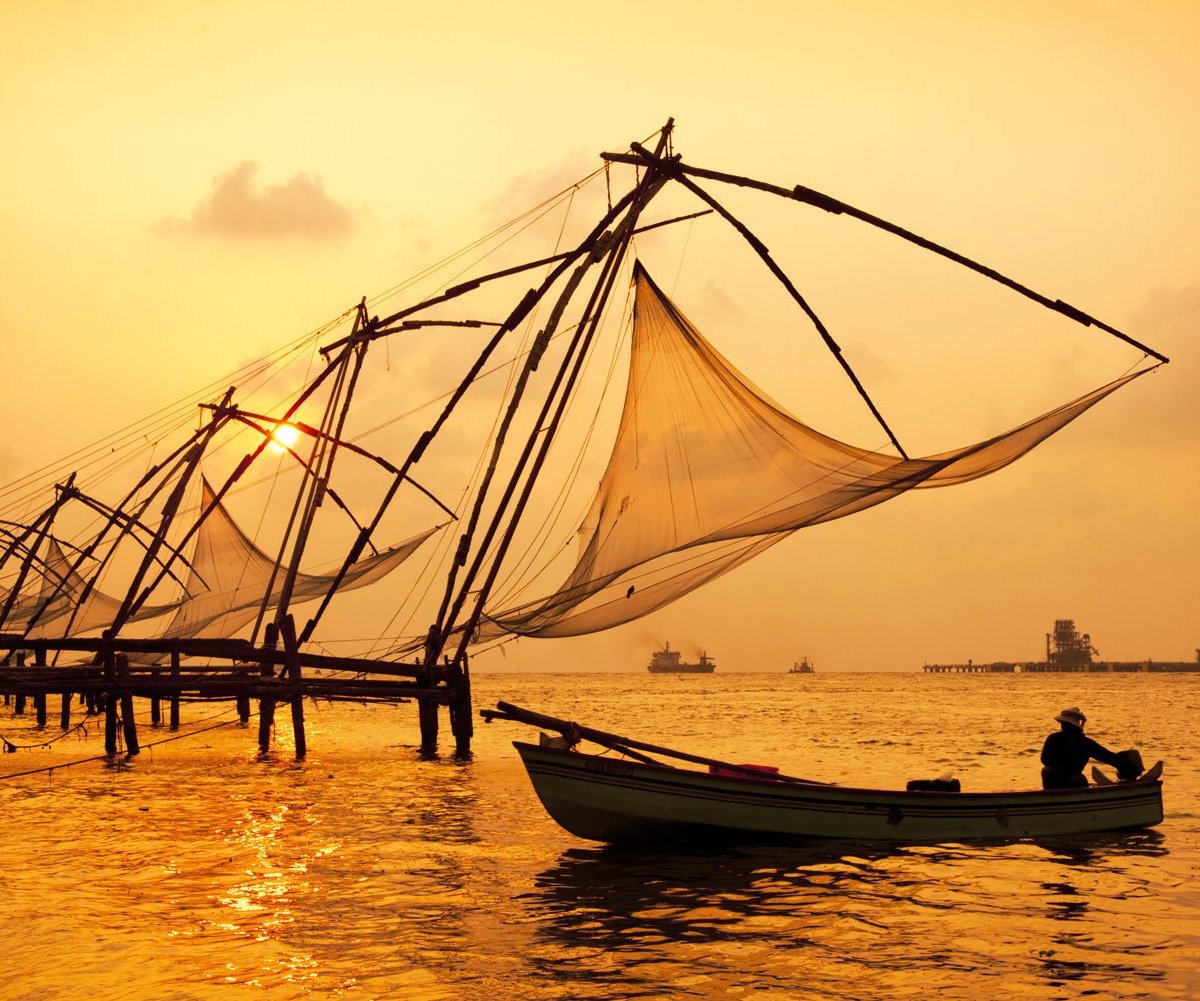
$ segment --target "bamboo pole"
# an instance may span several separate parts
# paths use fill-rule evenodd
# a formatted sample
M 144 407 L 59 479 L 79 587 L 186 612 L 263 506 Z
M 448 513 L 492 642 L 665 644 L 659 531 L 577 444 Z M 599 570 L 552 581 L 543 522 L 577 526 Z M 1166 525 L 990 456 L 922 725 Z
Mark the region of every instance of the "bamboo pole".
M 20 569 L 6 597 L 3 608 L 0 612 L 0 626 L 5 622 L 24 584 L 37 552 L 45 540 L 59 510 L 73 494 L 75 473 L 72 473 L 64 485 L 57 488 L 55 499 L 19 537 L 15 537 L 0 562 L 1 568 L 18 546 L 23 544 L 29 534 L 36 531 L 36 538 L 31 546 L 27 547 Z
M 316 611 L 306 624 L 300 636 L 302 644 L 310 637 L 349 569 L 361 554 L 368 540 L 379 524 L 412 466 L 419 462 L 429 443 L 436 436 L 505 336 L 519 326 L 574 261 L 591 250 L 606 231 L 611 222 L 619 218 L 633 201 L 636 189 L 621 198 L 574 249 L 564 256 L 535 289 L 529 289 L 489 340 L 429 428 L 420 436 L 401 466 L 377 508 L 375 516 L 355 540 Z M 446 293 L 395 313 L 381 321 L 372 320 L 371 328 L 365 334 L 357 333 L 353 337 L 374 338 L 375 331 L 409 315 L 451 298 L 468 290 L 465 286 L 453 295 Z M 349 337 L 324 349 L 330 351 L 335 347 L 350 344 Z
M 605 252 L 605 262 L 587 303 L 580 323 L 544 401 L 541 411 L 476 553 L 475 560 L 459 586 L 458 598 L 447 616 L 445 598 L 436 623 L 442 637 L 448 636 L 467 598 L 472 584 L 481 567 L 521 477 L 529 469 L 524 485 L 500 543 L 495 552 L 485 581 L 478 591 L 472 611 L 464 625 L 455 658 L 456 663 L 465 658 L 466 649 L 481 617 L 484 605 L 497 576 L 502 561 L 514 537 L 517 523 L 524 509 L 546 457 L 601 318 L 640 213 L 666 182 L 668 175 L 653 169 L 660 162 L 655 158 L 637 189 L 627 215 L 615 229 Z M 469 539 L 488 484 L 485 480 L 478 493 L 471 523 L 463 542 Z M 669 120 L 663 131 L 655 154 L 656 158 L 662 154 L 668 141 L 672 124 Z M 575 290 L 569 284 L 555 305 L 560 313 Z M 527 466 L 540 434 L 542 445 L 531 466 Z M 545 423 L 557 395 L 558 404 L 549 427 Z M 594 249 L 588 261 L 576 274 L 596 259 L 598 253 Z M 509 416 L 520 398 L 514 390 Z M 499 436 L 493 455 L 493 466 L 502 440 Z M 531 356 L 532 364 L 522 374 L 522 379 L 537 363 Z M 447 595 L 455 582 L 452 568 Z M 552 330 L 553 316 L 547 323 L 546 331 Z
M 765 776 L 762 771 L 749 766 L 736 764 L 676 750 L 623 737 L 550 716 L 527 710 L 501 700 L 497 704 L 498 710 L 481 710 L 481 716 L 490 723 L 494 719 L 504 719 L 525 723 L 532 726 L 555 730 L 573 742 L 583 739 L 618 750 L 634 748 L 710 767 L 718 767 L 761 779 Z M 808 785 L 828 785 L 832 784 L 771 772 L 770 777 L 778 780 Z M 649 763 L 658 764 L 645 758 L 638 758 Z
M 762 191 L 815 206 L 833 214 L 844 214 L 889 233 L 971 270 L 1011 289 L 1028 298 L 1085 326 L 1095 326 L 1164 363 L 1169 361 L 1168 357 L 1058 298 L 1054 300 L 987 266 L 879 217 L 802 184 L 789 188 L 743 176 L 698 167 L 680 162 L 678 166 L 679 171 L 686 174 Z M 645 159 L 637 154 L 602 153 L 602 158 L 610 162 L 642 164 Z
M 788 276 L 772 257 L 767 248 L 758 237 L 711 196 L 682 173 L 675 164 L 666 169 L 671 170 L 674 179 L 714 209 L 732 226 L 739 232 L 806 315 L 873 415 L 902 457 L 907 460 L 909 456 L 867 392 L 858 376 L 845 358 L 840 348 L 822 321 Z M 649 162 L 650 154 L 635 142 L 631 148 Z M 664 297 L 663 302 L 670 302 Z
M 516 528 L 546 458 L 597 329 L 630 241 L 628 229 L 641 210 L 658 189 L 648 176 L 645 197 L 635 201 L 625 222 L 626 233 L 617 233 L 616 246 L 609 254 L 590 296 L 570 347 L 557 373 L 515 469 L 500 500 L 484 538 L 478 547 L 474 563 L 460 586 L 459 598 L 445 621 L 447 633 L 467 600 L 470 589 L 500 527 L 502 518 L 540 437 L 541 446 L 533 460 L 503 536 L 493 555 L 489 572 L 477 592 L 473 609 L 462 629 L 462 634 L 454 659 L 456 663 L 465 659 L 467 647 L 481 617 L 484 606 L 496 579 L 502 562 L 515 535 Z M 556 396 L 559 404 L 551 413 Z

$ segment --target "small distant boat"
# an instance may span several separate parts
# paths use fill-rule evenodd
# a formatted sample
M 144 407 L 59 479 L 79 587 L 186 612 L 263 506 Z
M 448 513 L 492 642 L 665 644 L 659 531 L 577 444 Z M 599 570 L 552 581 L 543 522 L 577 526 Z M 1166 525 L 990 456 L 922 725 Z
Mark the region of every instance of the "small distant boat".
M 788 671 L 789 674 L 810 674 L 815 673 L 815 669 L 807 657 L 803 657 L 800 662 L 794 664 Z
M 653 653 L 647 668 L 650 673 L 713 673 L 715 669 L 715 661 L 708 657 L 706 653 L 701 653 L 698 663 L 682 662 L 680 651 L 670 649 L 669 642 L 664 644 L 664 648 Z

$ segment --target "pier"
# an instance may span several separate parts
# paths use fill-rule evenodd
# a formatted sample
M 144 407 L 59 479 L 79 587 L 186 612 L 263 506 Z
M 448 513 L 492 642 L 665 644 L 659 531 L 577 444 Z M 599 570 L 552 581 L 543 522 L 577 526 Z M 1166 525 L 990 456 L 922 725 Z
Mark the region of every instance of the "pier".
M 77 695 L 86 715 L 105 716 L 105 753 L 139 754 L 140 742 L 133 699 L 148 701 L 152 727 L 163 726 L 163 701 L 167 702 L 170 730 L 180 726 L 181 702 L 228 702 L 236 706 L 240 722 L 248 726 L 253 702 L 258 703 L 258 741 L 260 754 L 270 753 L 276 706 L 290 709 L 297 759 L 305 758 L 307 748 L 303 707 L 304 698 L 332 701 L 417 703 L 422 754 L 437 752 L 440 707 L 446 706 L 457 754 L 468 755 L 473 729 L 469 675 L 456 665 L 405 664 L 313 654 L 300 649 L 290 615 L 280 631 L 269 626 L 262 646 L 235 639 L 144 640 L 106 637 L 42 639 L 0 634 L 0 645 L 17 650 L 0 668 L 0 694 L 19 716 L 32 704 L 39 728 L 48 726 L 49 697 L 59 695 L 58 724 L 63 731 L 71 728 L 72 709 Z M 51 666 L 47 660 L 62 654 L 84 655 L 83 662 Z M 26 653 L 33 653 L 34 664 L 28 664 Z
M 969 661 L 965 664 L 924 665 L 923 671 L 927 673 L 1014 673 L 1019 669 L 1020 665 L 1005 662 L 983 663 L 977 664 Z
M 1195 650 L 1195 661 L 1156 661 L 1151 659 L 1126 662 L 1101 661 L 1094 658 L 1099 653 L 1092 644 L 1090 635 L 1076 631 L 1074 619 L 1056 620 L 1053 632 L 1046 634 L 1046 657 L 1044 661 L 1021 663 L 998 662 L 977 664 L 969 659 L 966 664 L 924 665 L 922 670 L 927 673 L 1200 673 L 1200 647 Z

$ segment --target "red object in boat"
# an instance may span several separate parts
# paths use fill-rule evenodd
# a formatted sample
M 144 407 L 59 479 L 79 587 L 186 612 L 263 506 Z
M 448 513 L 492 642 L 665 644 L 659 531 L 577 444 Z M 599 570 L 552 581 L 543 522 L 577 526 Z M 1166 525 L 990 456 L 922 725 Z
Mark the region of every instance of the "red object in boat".
M 764 773 L 764 777 L 769 777 L 779 772 L 779 768 L 775 766 L 756 764 L 738 764 L 738 770 L 714 765 L 710 765 L 708 769 L 709 773 L 717 776 L 737 778 L 752 778 L 740 769 L 750 769 Z

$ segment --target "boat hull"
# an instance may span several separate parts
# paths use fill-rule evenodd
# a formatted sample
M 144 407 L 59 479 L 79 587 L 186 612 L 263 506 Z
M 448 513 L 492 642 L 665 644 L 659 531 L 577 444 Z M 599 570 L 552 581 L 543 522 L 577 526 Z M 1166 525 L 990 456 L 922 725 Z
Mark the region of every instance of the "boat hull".
M 656 841 L 667 835 L 749 840 L 823 838 L 915 842 L 1053 836 L 1150 827 L 1163 819 L 1161 780 L 1072 789 L 985 793 L 919 792 L 860 789 L 725 776 L 515 743 L 540 801 L 560 827 L 583 839 L 612 843 Z

